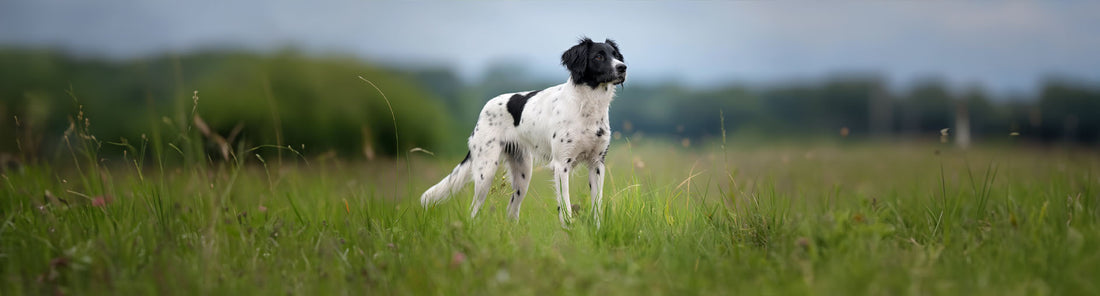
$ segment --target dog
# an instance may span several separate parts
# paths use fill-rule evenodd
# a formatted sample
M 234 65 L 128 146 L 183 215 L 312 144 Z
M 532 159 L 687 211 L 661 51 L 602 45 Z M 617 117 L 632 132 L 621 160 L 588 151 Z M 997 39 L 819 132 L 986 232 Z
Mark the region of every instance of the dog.
M 599 229 L 604 178 L 606 171 L 604 163 L 610 142 L 609 107 L 616 91 L 616 86 L 625 83 L 627 66 L 617 44 L 609 38 L 600 43 L 585 37 L 562 54 L 561 63 L 571 74 L 565 83 L 540 90 L 503 94 L 490 99 L 481 111 L 473 131 L 468 139 L 468 153 L 449 175 L 423 193 L 421 203 L 425 207 L 441 202 L 472 180 L 474 184 L 474 196 L 470 208 L 470 218 L 476 217 L 486 198 L 500 162 L 506 162 L 513 190 L 507 210 L 508 217 L 518 221 L 521 205 L 526 195 L 535 161 L 543 162 L 553 171 L 560 223 L 565 227 L 571 223 L 573 215 L 568 188 L 570 173 L 576 165 L 583 163 L 587 166 L 593 216 Z

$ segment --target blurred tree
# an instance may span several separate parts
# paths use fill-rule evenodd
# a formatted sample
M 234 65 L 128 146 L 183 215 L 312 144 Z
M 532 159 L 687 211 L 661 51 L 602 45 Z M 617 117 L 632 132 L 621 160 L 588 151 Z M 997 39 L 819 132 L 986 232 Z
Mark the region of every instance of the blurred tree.
M 943 81 L 937 78 L 926 78 L 916 83 L 906 99 L 902 104 L 902 121 L 903 132 L 912 136 L 924 135 L 930 132 L 952 127 L 954 120 L 954 108 L 953 99 L 945 86 Z
M 8 119 L 0 127 L 3 138 L 14 139 L 17 133 L 45 135 L 47 147 L 68 127 L 68 118 L 74 115 L 78 104 L 83 105 L 94 134 L 103 141 L 136 140 L 153 128 L 184 129 L 194 107 L 193 91 L 200 91 L 196 111 L 218 134 L 238 133 L 247 146 L 281 143 L 309 153 L 332 151 L 348 156 L 361 155 L 365 145 L 388 155 L 417 146 L 432 149 L 457 140 L 447 128 L 452 120 L 435 97 L 409 76 L 381 69 L 348 57 L 313 57 L 290 51 L 266 55 L 237 52 L 207 52 L 176 57 L 165 56 L 122 62 L 78 59 L 47 51 L 25 50 L 0 50 L 0 110 L 6 118 L 20 117 L 22 122 L 18 128 Z M 395 148 L 395 129 L 389 108 L 381 95 L 357 76 L 373 81 L 388 96 L 400 130 L 400 148 Z M 0 147 L 4 151 L 18 150 L 15 144 L 5 140 Z
M 1038 129 L 1039 136 L 1045 140 L 1066 140 L 1093 143 L 1100 139 L 1100 90 L 1094 87 L 1089 87 L 1084 84 L 1061 78 L 1063 79 L 1050 79 L 1044 85 L 1039 97 L 1038 108 L 1041 115 L 1041 125 Z

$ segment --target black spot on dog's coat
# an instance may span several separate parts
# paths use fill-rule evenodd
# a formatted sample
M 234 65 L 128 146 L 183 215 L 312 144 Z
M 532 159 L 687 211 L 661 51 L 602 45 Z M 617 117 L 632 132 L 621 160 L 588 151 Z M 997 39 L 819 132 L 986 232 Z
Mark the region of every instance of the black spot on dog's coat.
M 461 164 L 459 165 L 468 163 L 471 159 L 471 154 L 468 150 L 468 152 L 465 157 L 460 163 Z
M 604 135 L 604 130 L 603 128 L 599 128 L 596 133 L 596 137 L 602 137 L 603 133 Z
M 518 143 L 512 142 L 503 142 L 499 143 L 503 146 L 503 152 L 514 160 L 518 162 L 522 162 L 524 158 L 523 152 Z
M 518 94 L 514 94 L 509 100 L 507 104 L 507 108 L 508 112 L 512 115 L 514 122 L 514 126 L 518 126 L 521 122 L 521 118 L 524 107 L 528 100 L 540 91 L 536 90 L 523 95 Z

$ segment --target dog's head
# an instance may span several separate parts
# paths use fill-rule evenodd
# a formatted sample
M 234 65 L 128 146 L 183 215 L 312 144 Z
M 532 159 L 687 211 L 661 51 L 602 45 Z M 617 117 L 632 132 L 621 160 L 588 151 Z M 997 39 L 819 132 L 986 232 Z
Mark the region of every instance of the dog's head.
M 617 45 L 613 40 L 607 39 L 601 43 L 597 43 L 588 38 L 582 38 L 579 43 L 563 53 L 562 58 L 562 65 L 568 69 L 575 84 L 585 84 L 594 88 L 603 83 L 621 84 L 625 82 L 627 67 Z

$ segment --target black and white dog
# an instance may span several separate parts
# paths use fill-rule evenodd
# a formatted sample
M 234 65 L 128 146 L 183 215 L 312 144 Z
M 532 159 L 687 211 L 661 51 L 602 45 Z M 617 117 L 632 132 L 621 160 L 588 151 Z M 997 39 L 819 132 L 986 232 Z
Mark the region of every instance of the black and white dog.
M 526 194 L 535 161 L 546 162 L 553 172 L 558 204 L 559 219 L 564 228 L 573 217 L 568 188 L 570 172 L 578 163 L 587 164 L 594 220 L 599 228 L 605 168 L 604 161 L 610 141 L 608 110 L 617 86 L 625 81 L 627 67 L 616 43 L 609 39 L 600 44 L 584 37 L 579 43 L 563 53 L 562 64 L 570 71 L 568 82 L 541 90 L 500 95 L 488 101 L 480 114 L 474 130 L 468 140 L 469 152 L 464 160 L 444 179 L 427 190 L 421 197 L 421 202 L 425 207 L 444 200 L 472 179 L 475 185 L 474 196 L 470 209 L 472 218 L 476 216 L 489 191 L 500 160 L 506 161 L 510 174 L 510 181 L 514 190 L 508 208 L 509 217 L 518 220 L 521 204 Z

